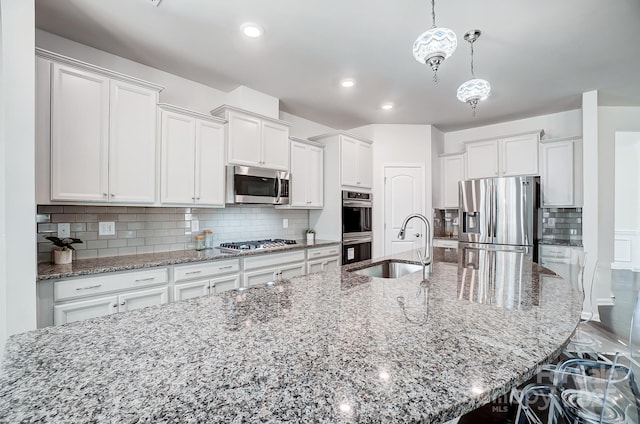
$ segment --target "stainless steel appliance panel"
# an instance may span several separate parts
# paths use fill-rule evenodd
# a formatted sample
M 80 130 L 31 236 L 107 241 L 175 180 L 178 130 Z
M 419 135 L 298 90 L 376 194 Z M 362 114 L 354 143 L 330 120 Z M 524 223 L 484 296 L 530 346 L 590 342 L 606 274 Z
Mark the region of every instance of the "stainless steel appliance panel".
M 459 191 L 461 227 L 459 231 L 459 240 L 464 242 L 485 243 L 493 243 L 493 238 L 491 230 L 492 214 L 492 189 L 493 185 L 491 179 L 477 179 L 473 180 L 459 181 Z
M 342 265 L 358 262 L 369 259 L 371 259 L 372 251 L 372 237 L 369 232 L 369 235 L 349 238 L 343 236 L 342 257 Z
M 495 211 L 492 217 L 491 232 L 493 239 L 493 243 L 509 245 L 527 245 L 532 246 L 534 242 L 534 230 L 533 219 L 535 202 L 534 197 L 534 177 L 512 177 L 508 178 L 493 178 L 493 195 L 495 206 Z
M 282 171 L 273 170 L 241 166 L 229 166 L 227 169 L 227 203 L 236 204 L 271 204 L 280 205 L 289 203 L 289 173 Z

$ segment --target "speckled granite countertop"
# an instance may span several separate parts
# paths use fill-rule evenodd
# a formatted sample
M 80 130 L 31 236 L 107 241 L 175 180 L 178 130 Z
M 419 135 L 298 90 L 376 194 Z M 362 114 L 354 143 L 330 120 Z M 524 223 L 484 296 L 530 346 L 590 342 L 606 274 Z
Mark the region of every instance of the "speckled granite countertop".
M 423 282 L 420 271 L 397 279 L 370 278 L 348 271 L 366 265 L 359 263 L 334 271 L 313 274 L 267 286 L 162 305 L 12 336 L 8 341 L 0 376 L 0 422 L 179 422 L 183 423 L 298 422 L 443 422 L 494 399 L 531 376 L 538 365 L 557 355 L 578 324 L 581 307 L 580 295 L 572 291 L 569 283 L 531 262 L 531 257 L 521 253 L 491 253 L 463 248 L 455 261 L 436 248 L 429 276 Z M 401 261 L 416 261 L 415 251 L 393 257 Z
M 75 260 L 72 264 L 64 265 L 55 265 L 47 263 L 38 264 L 38 280 L 48 280 L 112 272 L 188 263 L 199 262 L 262 254 L 277 253 L 293 250 L 321 247 L 339 244 L 339 241 L 317 240 L 313 245 L 307 244 L 305 240 L 296 240 L 297 244 L 264 250 L 255 250 L 233 253 L 223 253 L 217 249 L 200 251 L 190 250 L 177 251 L 149 254 L 119 256 L 100 258 Z

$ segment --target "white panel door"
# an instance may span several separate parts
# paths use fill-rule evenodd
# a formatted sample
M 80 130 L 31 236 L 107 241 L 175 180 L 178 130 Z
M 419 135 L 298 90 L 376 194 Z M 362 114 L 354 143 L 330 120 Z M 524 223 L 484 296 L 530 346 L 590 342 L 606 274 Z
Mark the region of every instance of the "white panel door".
M 385 183 L 384 210 L 385 238 L 384 243 L 386 256 L 392 254 L 423 247 L 424 243 L 425 231 L 424 224 L 418 219 L 411 220 L 407 227 L 404 240 L 399 240 L 398 235 L 402 223 L 407 216 L 414 213 L 424 214 L 424 172 L 421 166 L 405 167 L 386 166 L 384 170 Z
M 307 263 L 307 274 L 315 273 L 317 272 L 321 272 L 325 270 L 325 266 L 324 265 L 326 261 L 325 259 L 317 259 L 319 260 L 309 261 Z
M 110 201 L 132 203 L 154 203 L 156 190 L 156 148 L 157 144 L 156 131 L 156 115 L 157 95 L 156 91 L 119 81 L 112 80 L 110 86 L 110 125 L 109 148 L 109 193 Z
M 233 164 L 251 166 L 260 166 L 262 161 L 261 148 L 261 126 L 262 122 L 260 119 L 240 114 L 233 113 L 229 113 L 228 118 L 228 156 L 228 163 Z
M 501 172 L 501 176 L 532 175 L 537 175 L 539 170 L 538 163 L 538 147 L 539 141 L 537 133 L 524 136 L 511 138 L 502 140 L 500 148 Z
M 304 262 L 299 263 L 290 264 L 279 267 L 278 272 L 278 279 L 288 279 L 307 274 L 306 273 L 306 266 Z
M 541 177 L 542 205 L 546 207 L 571 206 L 574 204 L 574 145 L 573 141 L 568 141 L 564 142 L 546 143 L 541 144 L 541 154 L 542 158 Z
M 499 175 L 498 160 L 498 140 L 490 140 L 490 141 L 470 143 L 466 145 L 466 152 L 467 156 L 466 165 L 466 178 L 469 179 L 496 177 Z
M 54 63 L 53 67 L 51 100 L 52 104 L 51 135 L 51 200 L 86 201 L 108 201 L 108 149 L 109 127 L 109 78 Z
M 174 301 L 183 300 L 198 297 L 205 296 L 209 294 L 210 282 L 207 278 L 207 280 L 201 280 L 184 283 L 176 284 L 174 287 Z
M 256 285 L 263 284 L 270 281 L 276 281 L 279 272 L 277 268 L 268 268 L 255 271 L 248 272 L 244 272 L 243 277 L 244 287 L 248 287 Z
M 119 312 L 129 311 L 146 307 L 164 304 L 168 303 L 168 287 L 158 287 L 119 295 L 118 298 L 119 308 Z
M 292 141 L 290 146 L 291 162 L 291 176 L 290 199 L 290 205 L 293 207 L 304 207 L 308 206 L 308 181 L 313 179 L 313 175 L 307 165 L 307 156 L 308 146 L 302 143 Z
M 68 323 L 107 315 L 118 312 L 118 299 L 115 295 L 95 299 L 78 301 L 54 306 L 54 325 L 60 325 Z
M 306 170 L 307 176 L 306 180 L 307 194 L 308 207 L 323 207 L 324 175 L 323 168 L 324 160 L 324 149 L 316 146 L 307 146 L 307 155 Z
M 360 142 L 358 146 L 358 171 L 357 186 L 364 188 L 372 188 L 372 146 L 369 144 L 364 142 Z
M 464 155 L 459 155 L 441 157 L 441 167 L 443 179 L 442 187 L 443 197 L 443 207 L 448 208 L 457 208 L 459 204 L 459 181 L 464 180 Z
M 185 204 L 194 203 L 195 193 L 195 119 L 187 116 L 167 111 L 162 111 L 162 118 L 161 187 L 161 203 Z
M 289 170 L 289 129 L 287 126 L 267 121 L 263 121 L 262 126 L 262 166 L 266 168 L 287 171 Z
M 358 153 L 359 141 L 346 136 L 341 136 L 341 184 L 344 185 L 357 187 L 358 178 L 358 172 L 357 168 L 358 164 Z
M 197 205 L 220 206 L 224 206 L 224 184 L 225 178 L 224 155 L 224 126 L 217 123 L 200 120 L 196 120 L 196 126 L 195 133 L 196 137 L 195 166 L 195 202 Z
M 232 274 L 230 275 L 211 279 L 210 281 L 211 293 L 214 294 L 220 293 L 238 288 L 240 287 L 240 274 Z

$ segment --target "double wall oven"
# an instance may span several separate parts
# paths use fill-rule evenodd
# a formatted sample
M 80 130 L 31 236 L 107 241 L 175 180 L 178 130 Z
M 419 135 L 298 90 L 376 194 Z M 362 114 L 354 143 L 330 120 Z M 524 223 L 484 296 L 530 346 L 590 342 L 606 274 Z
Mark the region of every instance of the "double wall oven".
M 367 193 L 347 191 L 342 191 L 342 240 L 343 244 L 342 261 L 343 265 L 369 259 L 371 259 L 372 245 L 372 197 L 371 193 Z

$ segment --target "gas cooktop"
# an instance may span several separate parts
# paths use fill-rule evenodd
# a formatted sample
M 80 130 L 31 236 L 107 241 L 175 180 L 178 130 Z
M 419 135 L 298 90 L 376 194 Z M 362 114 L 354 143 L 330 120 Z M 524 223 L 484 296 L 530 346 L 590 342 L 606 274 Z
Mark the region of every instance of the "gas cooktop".
M 256 250 L 263 250 L 297 244 L 295 240 L 279 239 L 267 239 L 263 240 L 222 243 L 216 248 L 223 252 L 232 252 Z

